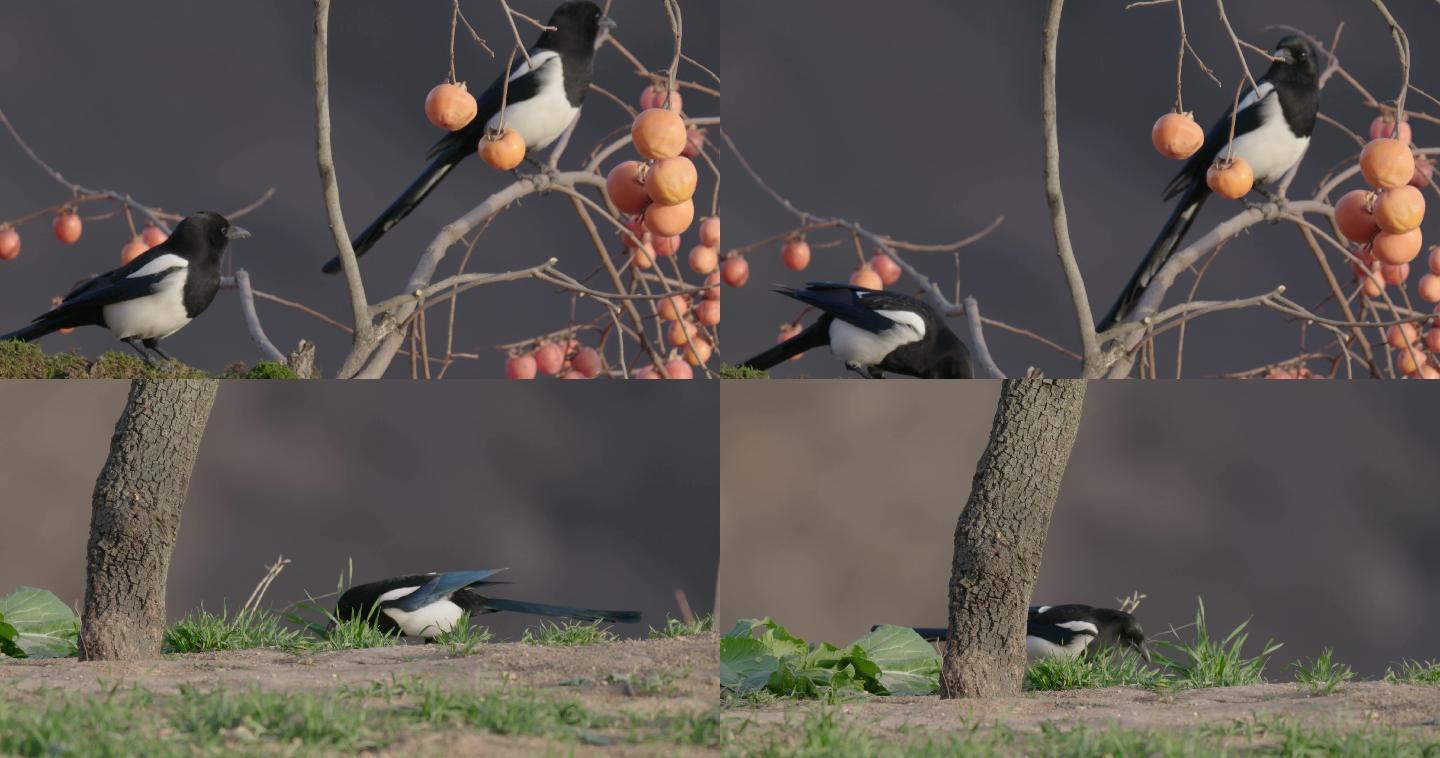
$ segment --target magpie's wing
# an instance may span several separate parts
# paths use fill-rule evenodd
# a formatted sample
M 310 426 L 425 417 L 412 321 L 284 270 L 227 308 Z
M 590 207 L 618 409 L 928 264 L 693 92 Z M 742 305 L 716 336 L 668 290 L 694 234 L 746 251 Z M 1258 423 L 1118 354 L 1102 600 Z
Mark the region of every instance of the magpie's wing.
M 539 89 L 538 73 L 532 68 L 532 60 L 537 68 L 542 66 L 557 54 L 552 51 L 530 50 L 531 60 L 527 61 L 523 56 L 517 57 L 508 74 L 509 81 L 508 92 L 505 88 L 506 77 L 497 77 L 487 89 L 477 97 L 477 115 L 468 125 L 443 137 L 433 145 L 427 154 L 427 158 L 433 158 L 461 146 L 468 152 L 476 149 L 484 135 L 486 125 L 499 111 L 503 95 L 507 106 L 527 100 L 537 94 Z
M 805 303 L 859 328 L 878 333 L 895 326 L 894 321 L 875 311 L 888 309 L 915 310 L 913 299 L 900 295 L 857 287 L 852 285 L 827 282 L 811 282 L 802 289 L 779 288 L 775 291 Z
M 74 292 L 58 306 L 40 317 L 36 321 L 66 318 L 81 311 L 97 310 L 107 305 L 143 297 L 156 291 L 161 282 L 172 274 L 185 268 L 182 263 L 142 276 L 129 276 L 114 280 L 105 275 L 93 279 Z
M 1163 198 L 1167 201 L 1181 194 L 1196 182 L 1203 182 L 1208 169 L 1229 141 L 1232 108 L 1227 108 L 1224 114 L 1210 129 L 1200 150 L 1192 156 L 1166 187 Z M 1235 134 L 1239 136 L 1260 127 L 1260 101 L 1273 90 L 1273 85 L 1262 78 L 1258 83 L 1260 87 L 1258 98 L 1254 89 L 1239 103 L 1241 108 L 1235 122 Z
M 434 576 L 416 590 L 395 602 L 396 607 L 406 611 L 414 611 L 440 598 L 446 597 L 457 591 L 476 584 L 483 584 L 487 578 L 505 569 L 500 569 L 441 573 Z

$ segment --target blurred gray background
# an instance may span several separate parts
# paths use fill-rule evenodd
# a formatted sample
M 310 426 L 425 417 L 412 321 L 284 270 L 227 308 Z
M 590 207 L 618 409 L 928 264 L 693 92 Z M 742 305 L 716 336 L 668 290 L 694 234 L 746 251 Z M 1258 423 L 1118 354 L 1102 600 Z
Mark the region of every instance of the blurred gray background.
M 994 235 L 961 253 L 962 292 L 977 295 L 984 315 L 1039 333 L 1077 350 L 1075 318 L 1058 264 L 1043 189 L 1040 70 L 1045 1 L 986 3 L 924 0 L 885 4 L 727 0 L 723 21 L 726 129 L 773 187 L 808 212 L 856 220 L 869 229 L 919 243 L 961 240 L 1003 214 L 1007 221 Z M 1097 319 L 1108 309 L 1169 215 L 1160 193 L 1181 164 L 1156 155 L 1148 137 L 1153 122 L 1173 106 L 1177 24 L 1172 5 L 1124 10 L 1129 0 L 1067 2 L 1060 35 L 1059 113 L 1062 172 L 1073 241 Z M 1227 3 L 1229 18 L 1242 39 L 1268 47 L 1283 33 L 1265 28 L 1276 23 L 1298 26 L 1328 41 L 1344 20 L 1340 59 L 1378 98 L 1396 97 L 1401 72 L 1385 24 L 1370 4 L 1351 0 L 1250 0 Z M 1309 305 L 1329 294 L 1310 253 L 1292 224 L 1259 227 L 1228 246 L 1203 280 L 1198 298 L 1251 297 L 1283 283 L 1294 300 Z M 768 284 L 847 278 L 856 266 L 849 240 L 844 247 L 816 251 L 810 269 L 794 274 L 780 264 L 778 243 L 750 255 L 751 285 L 725 294 L 727 357 L 740 360 L 775 342 L 777 325 L 798 315 L 799 304 L 768 292 Z M 1186 376 L 1210 376 L 1266 364 L 1296 354 L 1299 330 L 1276 314 L 1251 310 L 1203 317 L 1187 332 Z M 1190 41 L 1226 85 L 1219 89 L 1188 60 L 1184 85 L 1185 104 L 1207 130 L 1229 106 L 1241 72 L 1212 2 L 1186 5 Z M 794 228 L 795 221 L 726 158 L 726 246 L 734 247 Z M 985 336 L 1000 367 L 1013 377 L 1033 364 L 1056 376 L 1075 376 L 1079 367 L 1066 357 L 1027 339 L 990 327 Z M 1321 124 L 1290 195 L 1312 192 L 1328 169 L 1357 151 L 1349 136 Z M 1362 133 L 1373 116 L 1352 89 L 1336 80 L 1322 93 L 1322 111 Z M 1393 0 L 1387 4 L 1415 41 L 1440 33 L 1440 18 L 1430 0 Z M 844 369 L 825 351 L 776 371 L 776 376 L 841 376 Z M 954 265 L 951 254 L 911 254 L 908 258 L 953 295 Z M 1412 81 L 1431 92 L 1440 89 L 1440 68 L 1425 45 L 1415 45 Z M 1211 199 L 1192 237 L 1241 209 L 1240 203 Z M 1161 365 L 1173 376 L 1174 335 L 1162 338 Z M 1436 128 L 1427 122 L 1414 128 L 1417 142 L 1434 144 Z M 1185 276 L 1167 302 L 1179 302 L 1192 280 Z M 1409 106 L 1434 112 L 1434 105 L 1412 95 Z M 1258 77 L 1267 63 L 1253 54 L 1247 60 Z M 964 335 L 964 319 L 953 319 L 952 328 Z
M 237 610 L 278 554 L 293 560 L 268 592 L 266 603 L 273 608 L 332 590 L 352 558 L 357 582 L 426 571 L 510 567 L 497 596 L 554 603 L 643 610 L 644 623 L 614 627 L 619 634 L 642 634 L 678 613 L 673 590 L 682 589 L 697 614 L 712 609 L 718 558 L 717 394 L 682 385 L 623 392 L 590 384 L 559 393 L 521 383 L 496 384 L 479 393 L 474 385 L 442 385 L 420 394 L 394 383 L 277 385 L 230 382 L 220 389 L 192 481 L 169 579 L 168 613 L 173 619 L 197 608 Z M 0 392 L 0 408 L 12 443 L 0 461 L 0 594 L 22 584 L 47 588 L 77 607 L 83 598 L 85 553 L 92 491 L 128 390 L 125 382 L 52 383 L 11 381 Z M 496 613 L 480 622 L 514 638 L 537 617 Z
M 1440 658 L 1434 630 L 1440 623 L 1434 589 L 1440 582 L 1440 516 L 1433 477 L 1440 409 L 1423 386 L 1194 382 L 1153 384 L 1090 383 L 1081 429 L 1056 507 L 1034 600 L 1042 605 L 1074 602 L 1111 607 L 1134 589 L 1148 594 L 1137 615 L 1150 635 L 1193 621 L 1197 597 L 1204 597 L 1212 630 L 1224 633 L 1251 616 L 1251 648 L 1272 637 L 1285 644 L 1266 674 L 1288 679 L 1288 663 L 1332 646 L 1339 660 L 1372 677 L 1400 658 Z M 955 525 L 990 430 L 999 383 L 894 384 L 733 382 L 723 385 L 720 626 L 727 629 L 738 618 L 770 615 L 808 639 L 845 644 L 878 623 L 943 626 Z
M 348 302 L 340 278 L 318 272 L 335 251 L 323 209 L 315 157 L 311 2 L 220 2 L 216 0 L 146 0 L 119 4 L 56 0 L 42 3 L 4 3 L 0 16 L 0 106 L 38 154 L 66 177 L 87 187 L 114 189 L 175 212 L 237 209 L 273 186 L 277 194 L 264 208 L 240 221 L 255 237 L 232 246 L 232 261 L 250 271 L 254 287 L 303 303 L 348 324 Z M 334 150 L 347 225 L 356 234 L 421 172 L 428 147 L 443 134 L 423 118 L 423 98 L 448 73 L 449 1 L 389 2 L 337 2 L 331 15 L 330 64 Z M 0 333 L 21 326 L 82 277 L 115 267 L 129 234 L 121 218 L 87 224 L 82 239 L 70 248 L 55 241 L 47 218 L 22 226 L 24 249 L 17 260 L 0 265 Z M 584 278 L 599 266 L 593 246 L 566 199 L 560 196 L 530 198 L 503 214 L 486 232 L 467 270 L 506 271 L 535 265 L 554 255 L 568 274 Z M 441 228 L 511 180 L 470 159 L 362 261 L 368 295 L 374 302 L 402 288 L 420 252 Z M 461 299 L 455 349 L 470 351 L 564 328 L 570 321 L 570 297 L 534 282 L 488 286 Z M 245 330 L 235 292 L 223 292 L 205 317 L 165 343 L 177 358 L 211 371 L 261 358 Z M 69 195 L 23 155 L 7 134 L 0 134 L 0 219 L 9 219 L 65 201 Z M 497 2 L 466 0 L 461 8 L 499 57 L 493 60 L 460 29 L 456 55 L 459 77 L 481 90 L 503 70 L 512 36 Z M 612 10 L 619 39 L 649 67 L 669 64 L 673 39 L 660 1 L 622 0 Z M 350 345 L 347 335 L 308 316 L 262 301 L 257 306 L 272 341 L 288 352 L 302 337 L 317 342 L 320 366 L 333 373 Z M 616 128 L 630 123 L 616 103 L 592 95 L 561 168 L 575 167 Z M 719 72 L 719 0 L 684 0 L 686 52 Z M 645 82 L 608 46 L 597 56 L 595 82 L 635 105 Z M 126 349 L 99 329 L 44 339 L 46 351 Z M 461 361 L 448 376 L 503 376 L 503 352 L 478 361 Z M 686 110 L 693 115 L 718 115 L 718 101 L 685 91 Z M 516 0 L 511 7 L 544 20 L 559 0 Z M 459 253 L 442 262 L 440 275 L 454 273 Z M 391 375 L 408 375 L 407 361 L 400 359 Z M 527 45 L 539 32 L 521 23 Z

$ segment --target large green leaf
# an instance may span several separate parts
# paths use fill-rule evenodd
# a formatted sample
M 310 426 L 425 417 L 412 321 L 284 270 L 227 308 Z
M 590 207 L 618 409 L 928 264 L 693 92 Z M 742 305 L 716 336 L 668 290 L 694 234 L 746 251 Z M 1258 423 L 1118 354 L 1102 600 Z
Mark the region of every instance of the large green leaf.
M 9 657 L 24 657 L 24 652 L 15 644 L 15 640 L 18 635 L 17 630 L 11 625 L 5 622 L 3 614 L 0 614 L 0 658 Z
M 772 675 L 778 670 L 780 660 L 761 641 L 747 636 L 739 637 L 726 634 L 720 641 L 720 675 L 722 688 L 740 695 L 748 694 L 766 688 Z
M 0 617 L 17 632 L 13 642 L 28 658 L 66 657 L 75 655 L 79 621 L 74 612 L 52 592 L 30 587 L 22 587 L 0 598 Z
M 929 694 L 938 691 L 941 666 L 941 658 L 933 646 L 911 628 L 889 625 L 882 625 L 867 635 L 854 642 L 852 646 L 864 650 L 864 656 L 876 669 L 875 678 L 884 689 L 886 694 L 901 696 Z M 863 665 L 856 666 L 863 677 L 870 673 Z

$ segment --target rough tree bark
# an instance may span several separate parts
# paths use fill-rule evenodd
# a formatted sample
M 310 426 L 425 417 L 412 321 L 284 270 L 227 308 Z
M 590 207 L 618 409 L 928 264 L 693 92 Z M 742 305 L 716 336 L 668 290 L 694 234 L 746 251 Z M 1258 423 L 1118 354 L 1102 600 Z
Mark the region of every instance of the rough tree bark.
M 1026 659 L 1024 636 L 1027 608 L 1042 558 L 1052 512 L 1081 418 L 1086 387 L 1084 380 L 1017 379 L 1004 381 L 987 448 L 979 461 L 968 500 L 956 526 L 948 614 L 949 638 L 944 654 L 940 691 L 944 698 L 1016 696 L 1021 692 Z
M 115 431 L 108 458 L 97 480 L 92 500 L 91 531 L 87 551 L 87 585 L 78 646 L 81 660 L 129 660 L 159 657 L 165 622 L 166 578 L 193 467 L 218 387 L 216 380 L 135 380 Z

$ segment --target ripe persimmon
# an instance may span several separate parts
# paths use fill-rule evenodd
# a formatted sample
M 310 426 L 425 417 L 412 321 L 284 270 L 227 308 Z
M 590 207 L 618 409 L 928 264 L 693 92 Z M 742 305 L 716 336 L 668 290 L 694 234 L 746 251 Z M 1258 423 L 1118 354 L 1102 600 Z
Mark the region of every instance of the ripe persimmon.
M 593 378 L 599 375 L 603 368 L 603 362 L 599 353 L 593 348 L 586 346 L 578 349 L 571 361 L 572 368 L 580 373 L 586 378 Z
M 878 273 L 868 264 L 862 266 L 853 273 L 849 280 L 851 284 L 856 286 L 874 290 L 879 290 L 883 289 L 884 285 L 883 281 Z
M 737 288 L 742 287 L 748 281 L 749 269 L 747 260 L 740 256 L 734 256 L 726 259 L 721 265 L 721 277 L 726 285 Z
M 1243 197 L 1253 188 L 1254 182 L 1253 170 L 1243 157 L 1236 155 L 1227 160 L 1221 155 L 1207 171 L 1207 185 L 1217 194 L 1228 199 L 1238 199 Z
M 1204 130 L 1194 121 L 1192 113 L 1171 113 L 1163 115 L 1152 127 L 1152 144 L 1165 157 L 1178 160 L 1187 159 L 1193 155 L 1203 146 L 1205 138 Z
M 549 375 L 556 375 L 560 373 L 564 365 L 565 353 L 560 345 L 552 341 L 546 341 L 534 350 L 533 356 L 539 371 Z
M 690 199 L 674 205 L 666 205 L 652 204 L 644 211 L 644 222 L 647 229 L 658 236 L 673 236 L 680 235 L 689 228 L 693 221 L 695 213 L 694 203 Z
M 507 127 L 500 135 L 487 134 L 481 141 L 478 154 L 488 165 L 498 170 L 509 171 L 519 166 L 525 157 L 526 149 L 523 137 L 515 129 Z
M 121 252 L 121 266 L 126 265 L 150 249 L 141 236 L 137 235 L 123 246 Z
M 658 109 L 667 109 L 678 114 L 682 111 L 683 99 L 678 89 L 672 90 L 669 94 L 668 107 L 666 101 L 666 86 L 662 83 L 656 83 L 645 87 L 641 94 L 639 101 L 641 110 Z
M 715 248 L 719 248 L 721 236 L 720 235 L 721 229 L 719 216 L 713 216 L 702 219 L 699 229 L 699 237 L 701 244 Z
M 0 260 L 8 261 L 13 260 L 18 256 L 21 250 L 21 238 L 17 230 L 12 227 L 6 226 L 0 229 Z
M 1374 220 L 1383 231 L 1398 234 L 1416 229 L 1420 226 L 1425 214 L 1426 204 L 1424 197 L 1419 189 L 1407 184 L 1380 193 L 1373 212 Z
M 877 250 L 870 261 L 870 265 L 880 277 L 883 284 L 888 287 L 896 283 L 900 278 L 903 272 L 900 266 L 886 253 Z
M 649 205 L 650 199 L 642 180 L 643 163 L 631 160 L 619 163 L 610 170 L 606 178 L 607 194 L 617 209 L 626 214 L 640 214 Z
M 719 324 L 721 319 L 721 305 L 719 300 L 711 299 L 702 299 L 694 308 L 694 312 L 697 320 L 700 324 L 708 326 L 714 326 Z
M 1380 189 L 1391 189 L 1408 184 L 1413 177 L 1415 169 L 1415 160 L 1410 148 L 1405 143 L 1392 139 L 1377 139 L 1368 143 L 1362 151 L 1360 164 L 1363 175 L 1371 185 Z
M 1377 198 L 1375 193 L 1367 190 L 1357 189 L 1346 193 L 1335 205 L 1335 219 L 1342 235 L 1351 240 L 1361 244 L 1368 243 L 1380 229 L 1372 214 L 1372 209 Z
M 803 239 L 794 238 L 787 241 L 782 247 L 781 256 L 783 265 L 790 270 L 798 272 L 807 268 L 811 258 L 811 248 Z
M 53 224 L 53 228 L 56 238 L 63 244 L 73 244 L 81 237 L 83 225 L 82 220 L 74 210 L 66 210 L 56 215 Z
M 532 354 L 513 354 L 507 359 L 505 367 L 507 378 L 513 380 L 528 380 L 535 379 L 537 372 L 537 362 Z
M 637 151 L 646 159 L 663 160 L 681 155 L 686 143 L 686 129 L 683 119 L 674 112 L 655 108 L 642 111 L 634 120 L 631 132 L 633 142 Z
M 688 255 L 688 263 L 692 271 L 698 274 L 709 274 L 715 271 L 718 261 L 718 251 L 713 247 L 702 244 L 694 246 Z
M 667 206 L 672 206 L 688 201 L 693 197 L 698 181 L 698 173 L 694 163 L 690 159 L 683 156 L 656 161 L 644 178 L 644 186 L 649 198 L 656 203 Z
M 1407 232 L 1398 234 L 1382 231 L 1377 234 L 1373 242 L 1372 247 L 1376 259 L 1382 263 L 1396 265 L 1407 263 L 1419 256 L 1423 242 L 1421 230 L 1417 228 Z
M 478 108 L 476 99 L 467 90 L 463 83 L 455 84 L 446 82 L 438 85 L 431 89 L 425 100 L 425 113 L 430 122 L 440 128 L 450 131 L 454 131 L 465 127 L 475 118 Z

